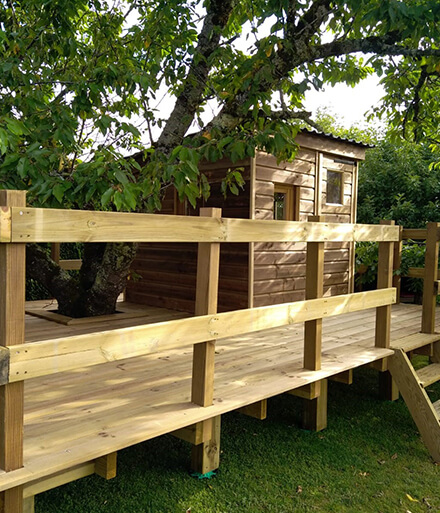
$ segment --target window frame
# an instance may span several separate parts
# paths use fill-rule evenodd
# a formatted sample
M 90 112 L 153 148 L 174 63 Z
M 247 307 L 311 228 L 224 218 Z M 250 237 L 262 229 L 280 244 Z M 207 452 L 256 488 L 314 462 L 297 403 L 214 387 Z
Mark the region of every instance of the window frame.
M 295 185 L 287 184 L 283 184 L 275 183 L 274 186 L 273 216 L 273 220 L 299 221 L 300 205 L 300 187 Z M 285 195 L 284 219 L 276 219 L 275 196 L 278 193 Z
M 326 172 L 326 200 L 325 204 L 328 205 L 336 205 L 343 206 L 344 204 L 344 190 L 345 176 L 343 171 L 332 169 L 327 169 Z M 339 202 L 332 202 L 328 200 L 328 193 L 329 181 L 328 177 L 329 173 L 331 173 L 336 174 L 340 176 L 340 185 Z

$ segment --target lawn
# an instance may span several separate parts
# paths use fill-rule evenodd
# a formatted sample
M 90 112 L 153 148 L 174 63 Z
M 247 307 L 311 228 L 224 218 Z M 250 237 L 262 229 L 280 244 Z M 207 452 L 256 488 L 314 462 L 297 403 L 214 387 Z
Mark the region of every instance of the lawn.
M 122 451 L 118 455 L 118 477 L 110 481 L 92 476 L 40 495 L 36 498 L 36 513 L 237 513 L 241 512 L 282 513 L 334 512 L 343 513 L 436 513 L 440 511 L 440 466 L 433 464 L 402 399 L 394 403 L 380 401 L 377 396 L 377 373 L 370 369 L 360 369 L 355 375 L 355 383 L 350 386 L 332 382 L 329 386 L 329 427 L 321 433 L 306 432 L 298 427 L 301 414 L 301 399 L 285 395 L 269 400 L 267 421 L 259 421 L 233 412 L 222 418 L 221 468 L 213 479 L 200 480 L 191 476 L 189 471 L 190 445 L 168 435 Z M 429 387 L 436 399 L 440 397 L 440 385 Z

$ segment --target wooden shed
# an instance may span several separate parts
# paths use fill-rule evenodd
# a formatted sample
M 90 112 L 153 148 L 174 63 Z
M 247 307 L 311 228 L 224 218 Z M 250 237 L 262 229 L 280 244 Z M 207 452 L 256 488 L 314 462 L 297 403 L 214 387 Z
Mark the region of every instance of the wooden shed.
M 171 189 L 163 202 L 162 214 L 198 215 L 200 206 L 221 207 L 223 217 L 250 219 L 271 219 L 305 221 L 311 216 L 323 216 L 328 222 L 353 223 L 356 219 L 358 163 L 365 158 L 366 145 L 325 134 L 304 131 L 295 138 L 300 148 L 294 161 L 277 163 L 276 157 L 260 152 L 254 157 L 233 164 L 225 160 L 200 166 L 212 186 L 209 201 L 201 202 L 195 210 L 188 203 L 180 203 Z M 275 243 L 223 244 L 221 250 L 219 294 L 219 311 L 262 306 L 305 299 L 305 243 Z M 171 244 L 150 244 L 141 244 L 133 267 L 133 277 L 127 289 L 127 301 L 193 312 L 195 301 L 197 244 Z M 352 292 L 354 283 L 354 243 L 326 243 L 324 287 L 326 296 Z M 229 168 L 240 168 L 245 182 L 244 190 L 237 196 L 229 194 L 225 200 L 220 189 L 222 180 Z

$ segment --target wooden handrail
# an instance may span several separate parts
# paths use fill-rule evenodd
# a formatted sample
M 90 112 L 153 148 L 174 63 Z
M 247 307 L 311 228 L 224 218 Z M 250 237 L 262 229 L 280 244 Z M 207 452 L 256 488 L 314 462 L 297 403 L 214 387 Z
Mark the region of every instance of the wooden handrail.
M 318 223 L 302 222 L 198 217 L 166 215 L 105 212 L 70 210 L 3 207 L 0 212 L 0 242 L 138 242 L 284 242 L 288 241 L 309 242 L 322 242 L 399 241 L 399 227 L 389 226 L 334 223 Z
M 276 327 L 388 305 L 395 303 L 395 288 L 389 288 L 363 292 L 234 311 L 132 327 L 23 344 L 20 348 L 12 347 L 0 355 L 3 360 L 9 358 L 9 382 L 15 382 L 108 362 L 179 348 L 208 340 L 226 338 Z
M 405 239 L 420 240 L 426 240 L 427 236 L 427 230 L 426 228 L 422 229 L 406 229 L 404 228 L 402 232 L 402 239 L 407 240 Z

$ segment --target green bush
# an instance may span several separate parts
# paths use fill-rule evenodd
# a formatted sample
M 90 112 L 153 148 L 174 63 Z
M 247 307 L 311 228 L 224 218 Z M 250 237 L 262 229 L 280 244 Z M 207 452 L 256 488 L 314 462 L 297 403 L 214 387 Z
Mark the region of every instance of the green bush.
M 401 141 L 397 144 L 386 139 L 373 148 L 367 151 L 365 161 L 360 165 L 359 176 L 358 222 L 378 224 L 381 219 L 394 219 L 396 224 L 409 228 L 425 227 L 426 222 L 431 221 L 440 222 L 440 167 L 433 166 L 438 155 L 433 154 L 428 146 Z

